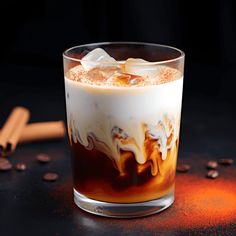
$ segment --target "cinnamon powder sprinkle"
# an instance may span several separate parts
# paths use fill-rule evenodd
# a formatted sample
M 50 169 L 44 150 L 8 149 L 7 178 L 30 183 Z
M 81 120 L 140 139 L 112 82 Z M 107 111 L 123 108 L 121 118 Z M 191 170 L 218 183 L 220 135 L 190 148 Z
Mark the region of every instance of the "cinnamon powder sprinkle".
M 94 216 L 78 209 L 72 201 L 73 197 L 71 192 L 72 187 L 71 180 L 63 183 L 55 189 L 52 193 L 55 198 L 61 201 L 62 209 L 57 209 L 64 212 L 66 208 L 72 210 L 77 217 L 89 220 L 98 227 L 122 227 L 126 233 L 135 229 L 140 228 L 145 231 L 157 231 L 160 229 L 171 231 L 189 229 L 210 228 L 221 225 L 231 224 L 235 224 L 236 220 L 236 168 L 231 168 L 229 173 L 228 171 L 223 174 L 225 175 L 213 181 L 204 177 L 201 172 L 197 175 L 192 173 L 188 173 L 184 175 L 180 174 L 176 176 L 176 181 L 175 202 L 171 207 L 161 213 L 152 215 L 153 216 L 127 220 L 128 219 L 108 220 L 106 218 Z
M 136 222 L 144 227 L 151 228 L 184 229 L 191 228 L 191 229 L 205 227 L 211 227 L 213 226 L 236 222 L 236 183 L 235 179 L 217 179 L 213 181 L 194 175 L 176 175 L 176 186 L 175 201 L 172 207 L 163 212 L 140 220 Z

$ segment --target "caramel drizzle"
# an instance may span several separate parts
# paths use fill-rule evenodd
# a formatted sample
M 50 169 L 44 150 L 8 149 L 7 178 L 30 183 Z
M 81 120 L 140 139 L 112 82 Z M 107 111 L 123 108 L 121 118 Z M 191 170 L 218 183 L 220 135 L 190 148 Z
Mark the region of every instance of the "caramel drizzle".
M 89 150 L 95 149 L 104 153 L 111 159 L 115 166 L 114 167 L 119 170 L 121 177 L 126 175 L 125 165 L 126 161 L 130 158 L 135 157 L 135 150 L 142 152 L 145 158 L 145 163 L 141 164 L 137 164 L 137 169 L 138 173 L 142 172 L 150 166 L 151 168 L 151 173 L 153 176 L 160 175 L 164 174 L 161 167 L 164 162 L 168 162 L 173 155 L 177 155 L 177 144 L 178 142 L 175 134 L 174 123 L 172 119 L 165 115 L 162 122 L 160 120 L 156 127 L 151 126 L 146 124 L 142 124 L 142 128 L 144 133 L 144 140 L 142 150 L 140 148 L 137 144 L 134 138 L 128 136 L 121 128 L 115 127 L 111 130 L 112 140 L 113 145 L 116 149 L 119 156 L 119 160 L 114 159 L 114 154 L 110 146 L 105 143 L 99 140 L 92 132 L 87 135 L 87 139 L 88 145 L 84 147 Z M 75 127 L 71 119 L 68 124 L 68 128 L 69 132 L 70 142 L 78 142 L 82 143 L 79 132 Z M 130 148 L 132 144 L 133 151 L 126 147 L 130 146 Z

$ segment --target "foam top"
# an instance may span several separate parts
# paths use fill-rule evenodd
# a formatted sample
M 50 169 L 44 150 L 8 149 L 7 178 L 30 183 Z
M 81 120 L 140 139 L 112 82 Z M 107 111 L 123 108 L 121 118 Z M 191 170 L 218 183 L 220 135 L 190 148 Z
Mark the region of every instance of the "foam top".
M 142 76 L 135 74 L 130 74 L 122 71 L 122 65 L 115 67 L 97 67 L 92 69 L 88 71 L 85 70 L 81 64 L 70 69 L 66 74 L 66 78 L 75 81 L 85 84 L 89 85 L 93 85 L 105 87 L 138 87 L 154 85 L 162 84 L 177 80 L 181 78 L 181 74 L 178 70 L 168 67 L 163 66 L 159 66 L 157 75 L 151 77 L 147 75 L 142 75 Z
M 130 58 L 125 61 L 121 62 L 116 61 L 115 59 L 111 57 L 101 48 L 97 48 L 90 52 L 84 57 L 82 59 L 80 64 L 70 69 L 66 74 L 66 78 L 75 81 L 88 85 L 94 86 L 111 87 L 139 87 L 162 84 L 176 80 L 181 78 L 183 76 L 179 70 L 169 67 L 148 62 L 142 59 L 136 58 Z

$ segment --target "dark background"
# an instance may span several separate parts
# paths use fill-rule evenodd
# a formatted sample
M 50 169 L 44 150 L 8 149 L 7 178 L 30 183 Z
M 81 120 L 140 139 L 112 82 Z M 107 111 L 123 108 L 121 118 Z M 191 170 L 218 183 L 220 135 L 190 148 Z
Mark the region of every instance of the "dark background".
M 147 0 L 143 1 L 131 0 L 112 1 L 108 0 L 93 1 L 83 0 L 71 0 L 63 1 L 51 0 L 31 1 L 27 0 L 1 2 L 0 26 L 1 30 L 1 100 L 10 99 L 9 95 L 13 96 L 12 101 L 25 103 L 28 99 L 36 99 L 36 95 L 42 97 L 48 88 L 52 97 L 63 93 L 63 79 L 62 52 L 69 47 L 80 44 L 103 41 L 144 41 L 171 45 L 180 48 L 186 53 L 185 78 L 185 98 L 204 95 L 216 99 L 224 100 L 230 103 L 235 102 L 235 95 L 236 41 L 236 4 L 235 0 L 196 1 L 178 0 L 174 1 L 168 0 Z
M 29 108 L 31 112 L 30 122 L 65 119 L 64 92 L 62 53 L 65 49 L 75 45 L 103 41 L 144 41 L 171 45 L 182 49 L 186 55 L 184 92 L 179 160 L 189 163 L 192 167 L 190 174 L 198 176 L 200 180 L 205 180 L 205 165 L 208 160 L 216 160 L 223 157 L 235 158 L 236 148 L 235 144 L 236 120 L 235 100 L 236 71 L 236 0 L 195 1 L 185 0 L 123 0 L 119 1 L 105 0 L 94 1 L 90 0 L 59 1 L 55 0 L 5 0 L 0 2 L 0 41 L 1 45 L 0 68 L 0 126 L 2 126 L 13 107 L 19 105 Z M 72 189 L 71 170 L 68 149 L 64 141 L 19 145 L 10 160 L 14 164 L 19 161 L 25 162 L 28 167 L 24 174 L 13 170 L 7 173 L 0 173 L 0 227 L 1 235 L 110 235 L 154 235 L 158 232 L 162 235 L 235 235 L 235 220 L 216 225 L 213 219 L 209 218 L 209 227 L 197 229 L 171 229 L 161 230 L 157 224 L 163 215 L 156 215 L 151 218 L 145 218 L 140 221 L 118 221 L 92 216 L 79 210 L 72 202 Z M 52 158 L 52 164 L 40 167 L 34 159 L 37 153 L 49 153 Z M 42 176 L 45 171 L 56 171 L 60 177 L 56 184 L 42 183 Z M 177 195 L 177 204 L 166 211 L 164 220 L 175 216 L 177 210 L 181 211 L 187 206 L 178 205 L 181 195 Z M 235 182 L 235 169 L 220 170 L 219 182 L 229 179 Z M 199 204 L 190 200 L 188 204 L 191 214 L 191 207 Z M 148 232 L 142 224 L 150 226 L 150 221 L 153 225 Z M 130 226 L 130 231 L 126 232 L 124 226 Z M 187 219 L 192 218 L 190 213 Z

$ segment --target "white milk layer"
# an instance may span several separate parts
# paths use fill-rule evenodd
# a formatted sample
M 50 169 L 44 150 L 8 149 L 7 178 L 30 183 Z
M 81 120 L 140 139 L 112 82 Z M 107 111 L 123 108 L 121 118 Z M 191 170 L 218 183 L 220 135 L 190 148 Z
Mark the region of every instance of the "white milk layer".
M 94 86 L 71 80 L 65 77 L 66 102 L 69 136 L 74 143 L 78 142 L 89 150 L 95 148 L 105 154 L 116 162 L 118 170 L 121 164 L 121 151 L 129 151 L 133 152 L 136 160 L 140 165 L 147 161 L 147 156 L 144 149 L 145 135 L 147 135 L 158 143 L 159 150 L 162 155 L 162 159 L 165 160 L 167 152 L 178 138 L 179 132 L 181 110 L 182 98 L 183 78 L 166 83 L 158 85 L 139 87 L 110 87 Z

